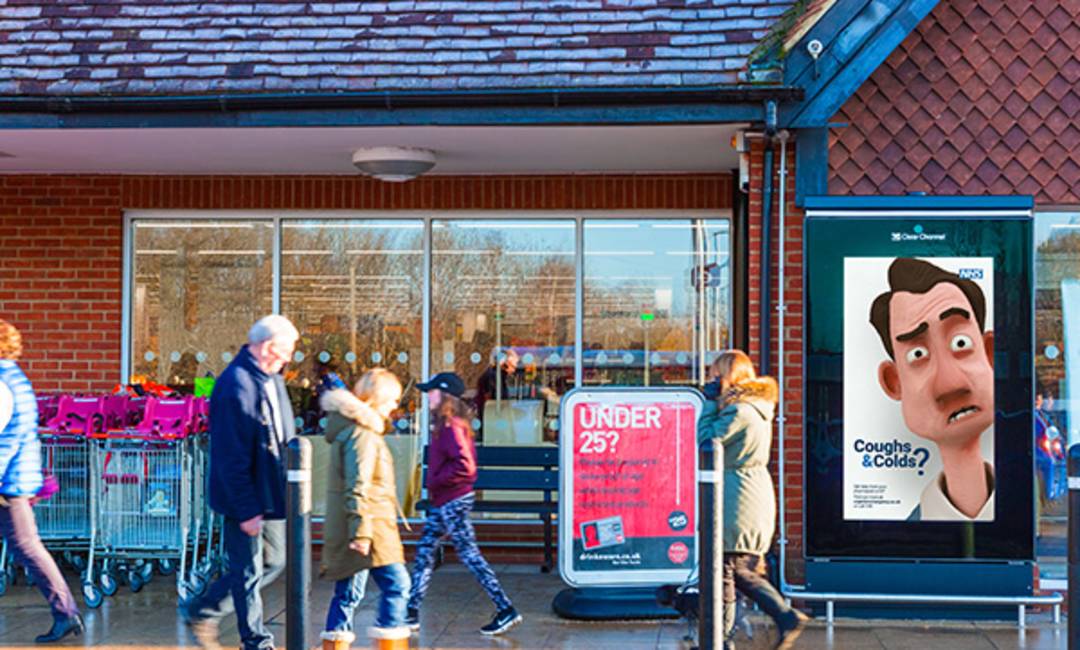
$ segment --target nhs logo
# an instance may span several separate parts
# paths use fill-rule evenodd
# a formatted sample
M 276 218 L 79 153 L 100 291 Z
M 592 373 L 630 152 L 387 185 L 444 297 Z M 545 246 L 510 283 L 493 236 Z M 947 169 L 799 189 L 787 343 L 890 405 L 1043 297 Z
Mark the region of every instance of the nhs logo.
M 978 268 L 962 268 L 958 270 L 958 274 L 961 279 L 978 280 L 982 280 L 984 275 L 983 270 Z

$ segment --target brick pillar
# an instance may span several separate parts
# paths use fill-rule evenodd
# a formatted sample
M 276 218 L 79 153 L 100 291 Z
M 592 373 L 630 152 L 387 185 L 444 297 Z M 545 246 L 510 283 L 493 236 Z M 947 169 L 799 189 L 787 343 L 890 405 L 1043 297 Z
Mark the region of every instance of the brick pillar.
M 773 188 L 770 236 L 771 258 L 768 262 L 770 289 L 770 367 L 775 374 L 781 361 L 778 356 L 780 326 L 777 306 L 782 299 L 785 309 L 783 326 L 784 346 L 784 383 L 782 387 L 785 436 L 785 510 L 787 539 L 787 576 L 791 582 L 801 582 L 804 576 L 803 545 L 803 222 L 804 213 L 795 204 L 795 142 L 789 139 L 787 150 L 786 202 L 783 229 L 779 213 L 780 163 L 779 141 L 774 141 Z M 750 161 L 749 206 L 748 294 L 750 357 L 758 362 L 761 349 L 762 250 L 763 238 L 763 205 L 765 144 L 762 139 L 751 142 Z M 785 237 L 784 286 L 782 294 L 778 290 L 780 234 Z M 771 470 L 779 487 L 778 436 L 774 434 Z

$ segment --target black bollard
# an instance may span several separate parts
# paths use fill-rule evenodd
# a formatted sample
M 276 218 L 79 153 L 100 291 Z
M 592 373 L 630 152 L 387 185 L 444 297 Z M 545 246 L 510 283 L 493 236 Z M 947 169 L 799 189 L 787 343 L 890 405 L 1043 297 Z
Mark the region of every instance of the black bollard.
M 699 548 L 699 617 L 698 642 L 700 650 L 714 650 L 723 647 L 724 634 L 723 585 L 722 575 L 723 567 L 723 447 L 710 439 L 703 444 L 699 451 L 699 475 L 698 488 L 700 521 Z
M 1080 650 L 1080 442 L 1069 446 L 1068 461 L 1068 485 L 1069 489 L 1068 528 L 1068 650 Z
M 286 633 L 286 650 L 308 650 L 307 637 L 311 576 L 311 527 L 310 523 L 312 499 L 311 490 L 311 442 L 302 437 L 297 437 L 289 441 L 287 455 L 288 480 L 287 491 L 287 516 Z

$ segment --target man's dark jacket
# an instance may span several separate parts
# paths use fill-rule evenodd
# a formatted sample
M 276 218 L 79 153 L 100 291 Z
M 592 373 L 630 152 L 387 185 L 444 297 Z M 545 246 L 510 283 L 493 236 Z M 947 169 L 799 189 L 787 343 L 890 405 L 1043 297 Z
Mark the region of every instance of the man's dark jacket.
M 210 506 L 227 518 L 242 522 L 259 515 L 267 519 L 282 519 L 286 517 L 285 500 L 286 470 L 285 445 L 295 434 L 294 418 L 283 378 L 278 374 L 271 376 L 261 370 L 252 354 L 245 345 L 216 382 L 210 399 Z M 283 435 L 280 439 L 274 431 L 271 406 L 266 389 L 268 379 L 277 392 Z

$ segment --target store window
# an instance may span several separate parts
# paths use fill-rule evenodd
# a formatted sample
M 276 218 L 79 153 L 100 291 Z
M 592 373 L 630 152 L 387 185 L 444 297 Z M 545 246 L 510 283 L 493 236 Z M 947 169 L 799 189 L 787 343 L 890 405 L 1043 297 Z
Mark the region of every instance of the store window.
M 1039 565 L 1044 578 L 1064 578 L 1066 573 L 1067 503 L 1067 485 L 1065 455 L 1069 441 L 1080 441 L 1080 421 L 1072 417 L 1080 397 L 1080 377 L 1077 373 L 1080 361 L 1080 258 L 1080 211 L 1072 212 L 1049 212 L 1037 214 L 1035 225 L 1035 320 L 1035 419 L 1033 435 L 1035 450 L 1035 478 Z
M 727 220 L 586 220 L 584 224 L 584 385 L 653 386 L 698 384 L 716 354 L 730 346 L 730 228 Z
M 409 487 L 413 467 L 419 463 L 419 392 L 412 388 L 421 376 L 423 287 L 423 221 L 412 221 L 303 220 L 282 222 L 281 311 L 291 319 L 302 334 L 292 361 L 285 372 L 297 419 L 297 431 L 303 434 L 322 434 L 324 419 L 317 401 L 321 382 L 328 373 L 336 373 L 350 388 L 369 368 L 382 367 L 394 372 L 405 388 L 399 408 L 392 414 L 386 440 L 394 456 L 399 502 L 411 505 L 417 485 Z M 313 438 L 315 513 L 323 512 L 324 482 L 328 446 L 319 435 Z
M 193 392 L 196 377 L 216 376 L 227 366 L 254 320 L 272 311 L 273 222 L 257 220 L 148 220 L 133 222 L 131 320 L 131 367 L 134 381 L 150 381 L 170 386 L 184 392 Z
M 469 389 L 466 395 L 475 405 L 477 441 L 483 444 L 530 445 L 557 441 L 559 397 L 572 387 L 574 372 L 575 258 L 575 222 L 571 220 L 471 221 L 437 220 L 432 223 L 432 325 L 431 358 L 432 372 L 453 371 L 461 375 Z
M 228 217 L 137 213 L 131 217 L 126 369 L 132 380 L 164 383 L 184 393 L 204 391 L 231 361 L 253 322 L 277 308 L 294 321 L 303 335 L 286 375 L 300 433 L 309 434 L 315 447 L 315 513 L 321 513 L 327 448 L 320 438 L 322 419 L 317 403 L 317 387 L 328 372 L 336 372 L 349 386 L 367 369 L 381 365 L 398 375 L 406 389 L 387 438 L 397 462 L 398 496 L 407 512 L 420 494 L 418 466 L 427 432 L 422 430 L 423 398 L 413 386 L 429 374 L 452 369 L 464 378 L 475 413 L 477 442 L 486 445 L 532 445 L 557 443 L 559 400 L 582 376 L 584 386 L 696 384 L 716 352 L 730 346 L 730 239 L 727 219 L 618 219 L 566 216 L 479 218 L 475 215 L 430 217 L 302 214 Z M 576 309 L 579 262 L 584 267 L 583 314 Z M 577 327 L 583 327 L 583 357 L 576 354 Z M 430 310 L 429 338 L 424 337 L 424 309 Z M 579 233 L 584 244 L 584 259 L 575 257 Z

